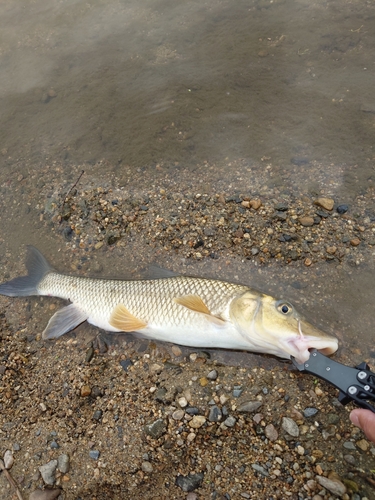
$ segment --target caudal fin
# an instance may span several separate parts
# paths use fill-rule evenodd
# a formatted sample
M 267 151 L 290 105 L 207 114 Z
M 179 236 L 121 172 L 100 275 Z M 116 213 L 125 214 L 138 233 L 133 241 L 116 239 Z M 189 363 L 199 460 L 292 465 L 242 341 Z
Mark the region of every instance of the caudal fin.
M 38 295 L 37 287 L 40 282 L 47 273 L 53 270 L 41 252 L 32 246 L 27 246 L 26 267 L 28 272 L 27 276 L 18 277 L 11 280 L 0 285 L 0 294 L 8 296 L 25 296 Z

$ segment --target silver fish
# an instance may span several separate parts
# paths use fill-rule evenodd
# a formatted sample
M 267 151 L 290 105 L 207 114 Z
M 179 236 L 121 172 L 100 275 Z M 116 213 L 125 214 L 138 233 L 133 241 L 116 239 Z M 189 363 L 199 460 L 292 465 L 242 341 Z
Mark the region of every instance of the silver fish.
M 271 354 L 287 359 L 294 356 L 300 364 L 309 358 L 309 349 L 315 348 L 327 355 L 334 353 L 338 347 L 338 339 L 319 330 L 303 319 L 289 302 L 278 300 L 246 286 L 223 281 L 185 276 L 174 276 L 145 280 L 128 280 L 98 279 L 66 275 L 55 271 L 37 249 L 30 246 L 27 253 L 26 265 L 29 275 L 16 278 L 0 285 L 0 294 L 10 296 L 28 296 L 32 295 L 53 296 L 68 300 L 72 303 L 59 310 L 50 319 L 42 335 L 44 339 L 57 338 L 73 329 L 86 320 L 97 327 L 113 332 L 136 332 L 147 338 L 161 340 L 194 347 L 237 349 Z

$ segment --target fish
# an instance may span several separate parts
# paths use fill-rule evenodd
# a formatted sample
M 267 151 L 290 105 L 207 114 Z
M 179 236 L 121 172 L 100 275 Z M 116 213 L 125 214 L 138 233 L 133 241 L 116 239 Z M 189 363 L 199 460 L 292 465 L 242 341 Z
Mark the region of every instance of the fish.
M 245 285 L 219 280 L 181 275 L 169 272 L 154 279 L 127 280 L 94 278 L 62 274 L 53 268 L 38 249 L 28 245 L 26 259 L 27 275 L 0 284 L 0 294 L 7 296 L 52 296 L 70 301 L 70 304 L 57 311 L 50 319 L 42 334 L 42 339 L 55 339 L 72 330 L 85 321 L 108 332 L 132 332 L 143 337 L 198 348 L 221 348 L 270 354 L 287 360 L 292 356 L 301 364 L 311 356 L 309 350 L 314 348 L 326 355 L 332 355 L 338 348 L 337 338 L 315 327 L 303 318 L 289 301 L 275 298 Z

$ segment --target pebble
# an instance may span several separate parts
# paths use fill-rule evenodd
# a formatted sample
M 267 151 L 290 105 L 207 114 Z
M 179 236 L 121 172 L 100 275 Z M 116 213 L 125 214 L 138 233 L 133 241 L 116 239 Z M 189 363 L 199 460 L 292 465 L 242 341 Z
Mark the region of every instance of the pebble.
M 360 448 L 361 450 L 366 451 L 367 451 L 369 447 L 369 442 L 364 439 L 361 440 L 356 442 L 356 446 Z
M 314 218 L 309 216 L 304 216 L 299 218 L 299 222 L 302 226 L 307 227 L 313 226 L 314 224 Z
M 178 346 L 174 345 L 171 348 L 172 352 L 174 356 L 179 357 L 182 355 L 182 351 L 181 350 Z
M 94 460 L 98 460 L 98 459 L 100 455 L 100 451 L 96 450 L 90 450 L 89 453 L 90 458 Z
M 60 489 L 47 489 L 43 490 L 37 489 L 32 492 L 29 497 L 29 500 L 53 500 L 57 499 L 60 495 L 62 490 Z
M 282 429 L 290 435 L 294 437 L 298 437 L 299 435 L 299 429 L 295 421 L 290 418 L 286 417 L 282 417 Z
M 153 468 L 152 464 L 148 461 L 143 461 L 141 467 L 143 472 L 144 472 L 149 474 L 153 472 Z
M 345 446 L 343 447 L 349 450 L 356 450 L 356 448 L 353 442 L 349 441 L 345 442 L 344 442 L 343 446 Z
M 199 473 L 195 474 L 189 474 L 188 476 L 178 475 L 176 478 L 176 485 L 180 487 L 184 492 L 190 492 L 194 490 L 200 486 L 202 482 L 204 477 L 204 473 Z
M 13 466 L 14 460 L 13 454 L 11 450 L 6 450 L 4 454 L 4 463 L 5 469 L 9 470 Z
M 314 416 L 318 413 L 318 410 L 315 408 L 311 407 L 307 407 L 303 412 L 303 416 L 304 414 L 305 418 L 308 418 Z
M 81 397 L 86 397 L 90 396 L 91 392 L 91 390 L 90 386 L 86 385 L 83 385 L 81 388 L 80 393 Z
M 199 383 L 201 387 L 203 387 L 207 386 L 208 382 L 208 379 L 206 377 L 202 377 L 199 379 Z
M 243 403 L 238 406 L 237 411 L 242 412 L 250 412 L 248 413 L 254 412 L 258 410 L 262 404 L 262 402 L 260 401 L 249 401 Z
M 358 246 L 361 242 L 361 240 L 357 237 L 354 238 L 350 240 L 350 244 L 353 246 Z
M 70 467 L 70 459 L 68 455 L 66 454 L 62 454 L 58 457 L 57 461 L 58 463 L 57 467 L 60 472 L 64 473 L 64 474 L 68 472 Z
M 14 443 L 13 446 L 13 450 L 16 451 L 20 451 L 21 447 L 20 447 L 19 443 Z
M 186 500 L 197 500 L 198 498 L 197 494 L 192 492 L 189 492 L 186 498 Z
M 164 367 L 165 366 L 155 363 L 149 367 L 151 374 L 155 374 L 157 375 L 161 373 L 163 371 Z
M 198 429 L 204 425 L 206 421 L 206 419 L 204 416 L 200 415 L 195 415 L 189 423 L 189 426 L 194 429 Z
M 339 214 L 343 214 L 347 212 L 349 208 L 349 206 L 345 204 L 342 204 L 336 207 L 338 208 L 336 209 Z
M 233 427 L 235 424 L 237 420 L 235 417 L 231 416 L 230 416 L 224 421 L 224 425 L 228 427 Z
M 177 421 L 182 420 L 185 414 L 185 411 L 181 409 L 177 409 L 179 410 L 175 410 L 172 414 L 172 418 Z
M 125 360 L 121 360 L 120 363 L 121 366 L 125 372 L 128 372 L 128 370 L 133 364 L 132 360 L 130 359 L 123 359 Z
M 53 485 L 55 481 L 55 474 L 57 467 L 58 463 L 57 460 L 52 460 L 49 462 L 39 467 L 39 470 L 41 474 L 43 480 L 45 484 L 49 485 Z
M 100 420 L 102 417 L 102 410 L 96 410 L 94 413 L 92 418 L 97 421 L 101 421 Z
M 166 424 L 164 420 L 162 419 L 157 419 L 155 422 L 145 425 L 144 429 L 145 429 L 146 434 L 147 434 L 153 438 L 156 439 L 160 438 L 166 431 Z
M 258 464 L 254 463 L 255 464 L 251 464 L 252 468 L 261 474 L 266 477 L 270 476 L 269 475 L 268 471 L 263 467 Z
M 344 455 L 344 457 L 345 461 L 351 465 L 353 465 L 353 466 L 357 464 L 357 461 L 354 456 L 350 454 L 348 454 Z
M 215 370 L 210 371 L 207 375 L 207 379 L 215 381 L 218 377 L 218 372 Z
M 316 478 L 320 485 L 331 492 L 333 494 L 339 497 L 345 494 L 347 490 L 346 486 L 340 481 L 335 479 L 334 480 L 327 478 L 323 476 L 317 476 Z
M 271 441 L 276 441 L 278 438 L 278 433 L 276 429 L 273 425 L 274 424 L 270 424 L 265 427 L 265 434 L 267 438 Z
M 180 397 L 177 401 L 179 405 L 181 408 L 185 408 L 188 404 L 188 402 L 186 398 L 186 397 L 182 396 L 184 397 Z
M 220 408 L 215 405 L 210 408 L 208 419 L 211 422 L 219 422 L 222 418 L 222 413 L 220 409 Z
M 314 202 L 315 205 L 319 206 L 324 209 L 330 211 L 333 209 L 334 205 L 334 200 L 330 198 L 321 197 L 317 199 Z

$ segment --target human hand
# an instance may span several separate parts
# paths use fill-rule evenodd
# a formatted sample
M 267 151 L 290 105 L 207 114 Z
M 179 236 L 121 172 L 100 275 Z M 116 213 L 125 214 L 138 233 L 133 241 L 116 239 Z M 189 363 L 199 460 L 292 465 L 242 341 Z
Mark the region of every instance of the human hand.
M 354 425 L 362 429 L 368 439 L 374 443 L 375 443 L 375 413 L 370 410 L 360 409 L 356 409 L 351 411 L 350 415 L 350 419 Z

